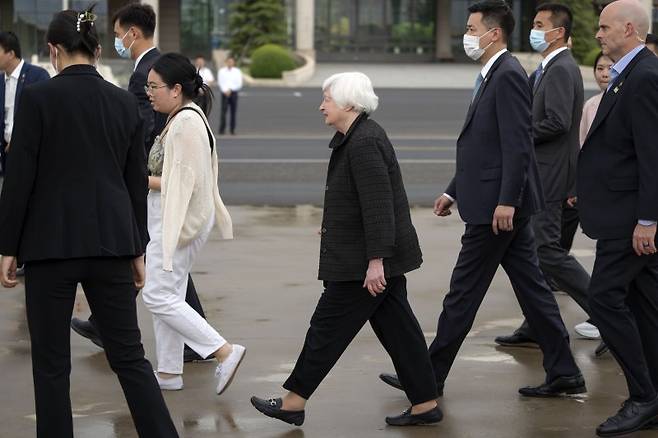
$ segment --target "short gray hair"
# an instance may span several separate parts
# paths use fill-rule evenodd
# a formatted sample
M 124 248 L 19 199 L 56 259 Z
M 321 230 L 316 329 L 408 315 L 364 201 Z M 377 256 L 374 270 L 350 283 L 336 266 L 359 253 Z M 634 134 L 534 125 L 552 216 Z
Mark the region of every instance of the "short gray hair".
M 364 74 L 360 72 L 346 72 L 333 75 L 324 81 L 322 88 L 323 91 L 329 91 L 332 98 L 340 108 L 352 107 L 359 112 L 370 114 L 376 110 L 378 106 L 379 98 L 374 92 L 371 80 Z

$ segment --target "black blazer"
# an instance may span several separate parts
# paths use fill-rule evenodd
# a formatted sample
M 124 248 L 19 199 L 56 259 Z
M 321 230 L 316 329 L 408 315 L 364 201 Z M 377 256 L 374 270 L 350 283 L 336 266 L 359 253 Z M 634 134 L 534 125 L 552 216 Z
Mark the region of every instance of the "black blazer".
M 137 97 L 140 115 L 144 121 L 144 142 L 145 150 L 148 152 L 152 146 L 156 136 L 160 134 L 166 123 L 167 115 L 154 111 L 154 110 L 144 88 L 147 83 L 149 71 L 157 60 L 161 55 L 156 47 L 146 53 L 137 65 L 129 80 L 128 90 Z
M 577 158 L 580 148 L 579 132 L 584 100 L 583 80 L 580 70 L 570 51 L 565 50 L 554 57 L 546 66 L 538 84 L 534 87 L 534 80 L 530 80 L 534 90 L 533 105 L 533 135 L 538 167 L 546 201 L 561 202 L 575 194 Z
M 385 277 L 394 277 L 418 268 L 423 261 L 416 232 L 411 221 L 409 206 L 395 152 L 384 130 L 363 113 L 353 124 L 345 135 L 337 132 L 330 144 L 332 151 L 328 169 L 325 191 L 319 270 L 319 279 L 327 281 L 363 281 L 371 258 L 384 258 Z
M 578 167 L 578 202 L 582 226 L 585 233 L 593 239 L 630 239 L 638 220 L 658 220 L 658 59 L 645 47 L 639 52 L 604 96 L 579 156 Z
M 528 217 L 544 207 L 544 200 L 536 163 L 532 139 L 531 110 L 531 92 L 527 75 L 516 58 L 506 51 L 493 64 L 468 110 L 465 123 L 457 142 L 456 173 L 445 192 L 457 200 L 460 215 L 465 222 L 472 225 L 491 224 L 496 206 L 503 205 L 516 207 L 515 217 Z
M 75 65 L 67 68 L 50 80 L 32 85 L 24 90 L 14 129 L 16 135 L 9 158 L 8 170 L 0 198 L 0 254 L 19 257 L 23 261 L 93 257 L 136 256 L 144 253 L 147 240 L 146 217 L 147 176 L 143 137 L 143 127 L 134 96 L 105 81 L 91 65 Z

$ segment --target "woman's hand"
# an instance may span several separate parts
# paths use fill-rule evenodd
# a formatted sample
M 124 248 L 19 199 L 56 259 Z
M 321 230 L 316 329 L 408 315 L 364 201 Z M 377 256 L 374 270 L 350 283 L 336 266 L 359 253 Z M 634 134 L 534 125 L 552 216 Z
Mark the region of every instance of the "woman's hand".
M 161 177 L 152 176 L 148 176 L 148 188 L 152 190 L 156 190 L 160 191 L 161 189 Z
M 138 257 L 137 257 L 132 260 L 132 264 L 133 278 L 135 286 L 138 290 L 143 288 L 145 283 L 145 260 L 143 255 Z
M 368 289 L 369 293 L 374 297 L 383 292 L 387 283 L 385 279 L 383 263 L 383 259 L 379 258 L 375 259 L 370 259 L 363 287 Z

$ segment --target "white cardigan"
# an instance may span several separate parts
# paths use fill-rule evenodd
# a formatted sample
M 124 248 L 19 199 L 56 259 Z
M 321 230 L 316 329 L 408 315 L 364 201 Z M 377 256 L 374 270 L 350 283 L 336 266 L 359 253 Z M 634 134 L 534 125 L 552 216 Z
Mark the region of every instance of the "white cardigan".
M 214 145 L 211 153 L 207 131 L 208 121 L 199 107 L 195 103 L 186 104 L 198 111 L 185 110 L 175 115 L 161 134 L 164 150 L 164 158 L 161 185 L 162 207 L 162 227 L 163 271 L 173 271 L 173 256 L 176 248 L 184 246 L 194 240 L 209 222 L 213 208 L 215 211 L 215 224 L 222 239 L 232 239 L 233 235 L 231 218 L 219 194 L 218 181 L 218 161 L 216 143 L 213 136 Z

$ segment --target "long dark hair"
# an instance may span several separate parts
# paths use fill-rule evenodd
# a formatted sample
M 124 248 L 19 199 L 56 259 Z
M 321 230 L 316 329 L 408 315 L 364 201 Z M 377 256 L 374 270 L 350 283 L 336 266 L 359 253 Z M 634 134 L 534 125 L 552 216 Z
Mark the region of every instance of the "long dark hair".
M 83 11 L 79 12 L 72 10 L 67 10 L 56 13 L 49 25 L 46 35 L 46 41 L 53 45 L 60 45 L 69 54 L 77 53 L 86 55 L 90 58 L 95 58 L 100 42 L 95 23 L 96 16 L 93 12 L 96 5 L 95 2 Z
M 211 89 L 206 85 L 194 66 L 188 58 L 178 53 L 168 53 L 161 56 L 153 65 L 152 70 L 159 74 L 164 82 L 169 88 L 173 88 L 176 84 L 180 84 L 182 89 L 182 93 L 184 97 L 191 100 L 196 103 L 208 116 L 212 108 L 213 94 Z

